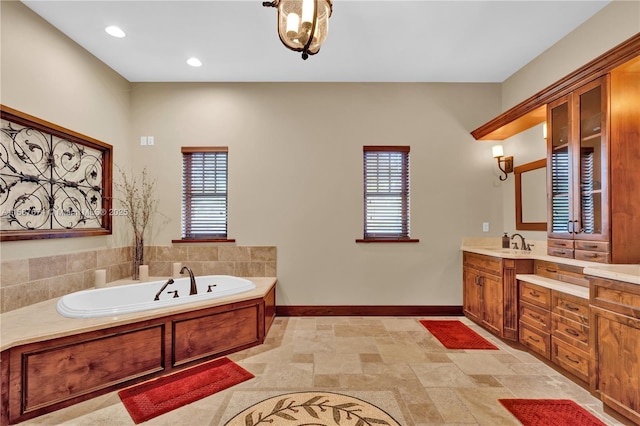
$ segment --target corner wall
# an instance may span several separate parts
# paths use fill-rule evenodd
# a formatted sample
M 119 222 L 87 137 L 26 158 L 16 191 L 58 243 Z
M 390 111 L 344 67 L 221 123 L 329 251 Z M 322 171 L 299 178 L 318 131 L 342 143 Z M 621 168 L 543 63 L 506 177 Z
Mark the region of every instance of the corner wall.
M 37 15 L 19 1 L 0 1 L 1 56 L 0 67 L 0 100 L 2 104 L 112 145 L 115 163 L 128 165 L 130 161 L 130 148 L 128 143 L 130 118 L 129 105 L 129 82 L 115 72 Z M 5 242 L 0 246 L 0 255 L 3 260 L 45 256 L 130 245 L 120 221 L 114 220 L 114 232 L 112 236 Z

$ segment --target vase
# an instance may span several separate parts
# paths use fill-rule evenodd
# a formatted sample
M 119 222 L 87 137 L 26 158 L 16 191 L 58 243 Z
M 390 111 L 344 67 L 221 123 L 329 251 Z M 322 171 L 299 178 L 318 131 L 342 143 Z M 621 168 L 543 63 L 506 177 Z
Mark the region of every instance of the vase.
M 144 265 L 144 250 L 143 235 L 136 233 L 134 240 L 133 252 L 132 267 L 132 279 L 136 280 L 140 279 L 139 271 L 140 269 L 140 265 Z

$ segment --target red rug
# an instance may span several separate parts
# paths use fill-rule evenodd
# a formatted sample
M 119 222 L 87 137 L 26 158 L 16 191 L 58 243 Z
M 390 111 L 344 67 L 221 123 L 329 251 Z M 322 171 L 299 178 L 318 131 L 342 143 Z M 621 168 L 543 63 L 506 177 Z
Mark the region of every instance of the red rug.
M 208 396 L 254 377 L 255 376 L 227 358 L 223 357 L 182 371 L 155 379 L 121 390 L 118 394 L 133 420 L 137 424 Z
M 448 349 L 499 349 L 494 345 L 485 339 L 460 321 L 456 320 L 420 320 L 420 323 L 432 334 Z
M 604 423 L 573 401 L 572 400 L 558 399 L 499 399 L 499 402 L 508 410 L 525 426 L 606 426 Z

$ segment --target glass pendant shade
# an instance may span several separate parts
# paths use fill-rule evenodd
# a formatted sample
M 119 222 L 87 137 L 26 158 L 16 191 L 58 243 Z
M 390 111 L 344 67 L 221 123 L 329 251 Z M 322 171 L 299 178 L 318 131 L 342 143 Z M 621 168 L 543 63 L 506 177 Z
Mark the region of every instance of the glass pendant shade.
M 281 0 L 268 3 L 262 3 L 266 6 L 278 7 L 278 30 L 280 39 L 285 46 L 294 51 L 302 52 L 303 59 L 307 59 L 309 55 L 317 54 L 322 44 L 326 39 L 328 32 L 328 22 L 332 12 L 332 5 L 331 0 Z

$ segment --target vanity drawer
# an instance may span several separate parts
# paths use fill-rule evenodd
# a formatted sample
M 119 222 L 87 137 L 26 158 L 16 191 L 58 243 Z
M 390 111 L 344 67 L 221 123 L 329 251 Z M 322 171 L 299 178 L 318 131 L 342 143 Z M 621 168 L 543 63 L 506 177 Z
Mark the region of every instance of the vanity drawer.
M 589 382 L 589 355 L 564 342 L 557 339 L 553 339 L 552 357 L 552 361 L 567 371 L 576 376 L 585 382 Z
M 575 249 L 577 250 L 592 251 L 603 252 L 607 253 L 610 252 L 610 246 L 609 242 L 591 241 L 575 241 Z
M 557 314 L 582 324 L 589 325 L 589 303 L 587 299 L 584 299 L 557 291 L 552 291 L 552 311 Z
M 573 250 L 574 248 L 574 240 L 556 239 L 547 239 L 547 247 L 550 248 L 556 248 Z
M 609 253 L 605 253 L 601 252 L 593 251 L 575 250 L 575 259 L 580 260 L 596 262 L 603 263 L 610 263 L 609 258 L 610 257 Z
M 502 260 L 501 258 L 467 252 L 464 252 L 463 258 L 464 266 L 473 268 L 497 276 L 502 277 L 503 266 L 502 265 Z
M 558 339 L 562 340 L 567 343 L 574 346 L 579 349 L 586 352 L 590 351 L 589 344 L 589 327 L 561 316 L 554 313 L 552 316 L 552 334 L 554 341 Z
M 520 300 L 525 301 L 532 304 L 548 310 L 550 309 L 551 293 L 550 289 L 526 282 L 527 281 L 519 281 L 520 285 Z
M 548 333 L 551 332 L 551 313 L 547 310 L 528 303 L 524 301 L 521 301 L 520 308 L 520 320 L 530 325 Z
M 574 250 L 572 249 L 568 249 L 558 248 L 548 247 L 547 252 L 548 255 L 553 256 L 566 258 L 573 259 L 574 254 Z
M 547 278 L 556 279 L 556 281 L 559 277 L 560 267 L 555 263 L 546 261 L 536 260 L 535 263 L 535 272 L 534 270 L 535 275 L 539 275 Z
M 543 356 L 547 359 L 550 359 L 550 334 L 530 326 L 525 321 L 520 321 L 519 340 L 521 344 L 522 344 L 531 350 Z

